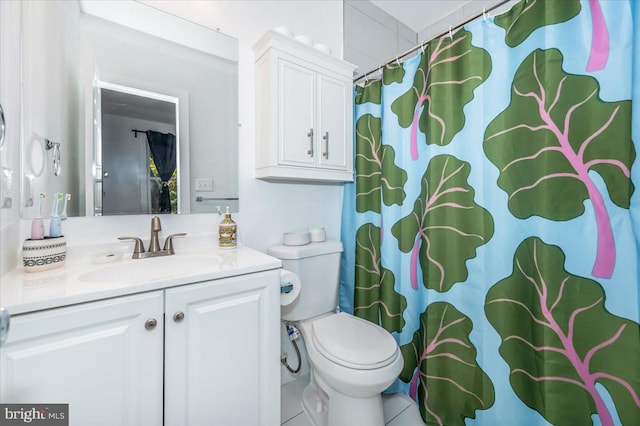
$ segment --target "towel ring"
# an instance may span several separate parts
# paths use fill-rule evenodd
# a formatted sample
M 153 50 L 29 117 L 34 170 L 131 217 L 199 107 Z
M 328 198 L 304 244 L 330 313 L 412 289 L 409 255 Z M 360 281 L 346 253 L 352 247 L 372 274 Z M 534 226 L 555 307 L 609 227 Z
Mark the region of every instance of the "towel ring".
M 53 172 L 55 177 L 60 175 L 61 169 L 61 156 L 60 143 L 50 141 L 49 139 L 45 139 L 45 148 L 48 150 L 52 150 Z

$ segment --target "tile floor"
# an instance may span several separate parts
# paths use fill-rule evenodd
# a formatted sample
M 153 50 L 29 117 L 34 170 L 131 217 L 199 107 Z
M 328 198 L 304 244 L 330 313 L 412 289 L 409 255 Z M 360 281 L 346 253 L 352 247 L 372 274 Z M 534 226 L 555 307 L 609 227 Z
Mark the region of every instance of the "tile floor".
M 281 422 L 282 426 L 313 426 L 310 419 L 304 411 L 301 400 L 303 389 L 309 381 L 308 375 L 304 375 L 295 381 L 283 385 L 281 389 Z M 394 394 L 390 395 L 383 395 L 383 406 L 386 426 L 422 426 L 425 424 L 421 420 L 417 406 L 410 398 L 403 394 Z

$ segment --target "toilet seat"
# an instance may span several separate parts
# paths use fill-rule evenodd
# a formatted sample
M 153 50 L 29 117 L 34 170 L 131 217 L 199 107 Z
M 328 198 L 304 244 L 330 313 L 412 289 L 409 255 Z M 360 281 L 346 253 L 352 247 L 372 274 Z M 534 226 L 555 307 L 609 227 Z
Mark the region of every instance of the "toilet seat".
M 398 357 L 399 348 L 394 338 L 384 329 L 370 322 L 345 313 L 339 313 L 315 320 L 312 324 L 312 331 L 313 343 L 318 352 L 326 358 L 338 364 L 352 369 L 365 370 L 378 369 L 390 364 Z

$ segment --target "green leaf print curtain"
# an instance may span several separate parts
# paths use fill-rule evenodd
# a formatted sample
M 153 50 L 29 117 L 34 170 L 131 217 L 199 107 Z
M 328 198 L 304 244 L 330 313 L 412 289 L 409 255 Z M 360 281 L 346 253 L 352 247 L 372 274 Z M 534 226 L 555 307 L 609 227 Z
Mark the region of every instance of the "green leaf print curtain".
M 355 182 L 345 186 L 342 230 L 343 252 L 340 294 L 341 309 L 381 325 L 397 339 L 405 366 L 389 392 L 403 391 L 416 400 L 426 425 L 640 425 L 640 289 L 638 280 L 640 231 L 637 152 L 640 127 L 640 3 L 632 1 L 527 0 L 519 2 L 503 15 L 478 19 L 451 34 L 424 44 L 414 58 L 386 66 L 380 79 L 367 80 L 355 88 Z

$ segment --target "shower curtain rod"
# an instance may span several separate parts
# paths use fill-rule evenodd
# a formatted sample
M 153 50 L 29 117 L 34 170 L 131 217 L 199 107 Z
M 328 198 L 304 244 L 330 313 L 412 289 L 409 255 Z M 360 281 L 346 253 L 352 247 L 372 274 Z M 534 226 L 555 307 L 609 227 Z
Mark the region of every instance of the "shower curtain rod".
M 384 68 L 385 66 L 397 61 L 421 48 L 427 43 L 454 31 L 458 29 L 480 17 L 484 17 L 488 13 L 513 0 L 502 0 L 497 3 L 485 9 L 480 13 L 469 18 L 461 22 L 454 26 L 450 26 L 449 29 L 443 31 L 430 38 L 424 40 L 417 45 L 400 54 L 378 67 L 369 71 L 353 80 L 354 83 Z

